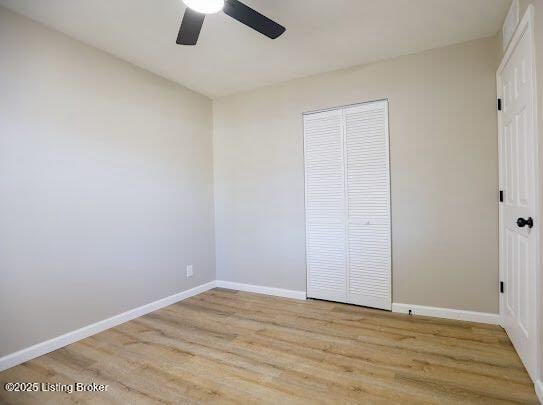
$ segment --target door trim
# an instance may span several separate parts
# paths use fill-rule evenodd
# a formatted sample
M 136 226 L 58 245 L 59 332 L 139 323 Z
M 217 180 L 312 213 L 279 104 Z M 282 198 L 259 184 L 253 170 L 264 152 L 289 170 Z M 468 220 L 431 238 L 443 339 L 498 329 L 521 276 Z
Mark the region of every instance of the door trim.
M 535 281 L 536 307 L 533 313 L 536 319 L 534 320 L 535 330 L 537 358 L 535 364 L 535 370 L 528 370 L 534 382 L 541 379 L 542 362 L 541 349 L 541 327 L 542 305 L 538 302 L 542 292 L 541 289 L 543 264 L 541 260 L 541 254 L 540 243 L 542 239 L 542 231 L 540 217 L 542 210 L 540 194 L 540 185 L 541 177 L 539 157 L 539 139 L 537 94 L 536 65 L 534 18 L 534 7 L 530 3 L 512 38 L 503 57 L 496 74 L 497 92 L 498 98 L 503 98 L 501 76 L 506 65 L 524 34 L 528 33 L 532 55 L 532 104 L 533 112 L 532 117 L 533 121 L 532 126 L 534 133 L 534 140 L 536 153 L 534 158 L 535 178 L 535 208 L 534 217 L 536 222 L 535 243 Z M 504 281 L 504 270 L 502 266 L 502 206 L 500 203 L 499 208 L 499 281 Z M 499 162 L 501 162 L 501 138 L 502 132 L 501 115 L 498 111 L 497 119 L 498 125 L 498 150 Z M 504 306 L 504 295 L 499 292 L 499 313 L 501 319 Z M 499 188 L 502 189 L 502 178 L 500 165 L 499 182 Z

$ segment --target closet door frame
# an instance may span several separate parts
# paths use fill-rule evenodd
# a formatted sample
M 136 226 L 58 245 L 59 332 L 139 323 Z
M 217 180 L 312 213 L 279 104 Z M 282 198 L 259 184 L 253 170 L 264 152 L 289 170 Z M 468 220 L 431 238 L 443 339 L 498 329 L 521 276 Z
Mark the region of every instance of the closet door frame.
M 304 215 L 305 227 L 306 249 L 306 297 L 313 298 L 309 294 L 309 276 L 308 241 L 309 228 L 308 230 L 307 209 L 308 204 L 307 197 L 307 182 L 305 165 L 306 157 L 306 145 L 304 121 L 304 116 L 319 113 L 341 110 L 342 120 L 341 128 L 343 137 L 344 157 L 345 197 L 345 250 L 347 263 L 346 268 L 346 293 L 349 302 L 350 265 L 349 254 L 348 235 L 349 229 L 348 225 L 349 221 L 347 176 L 346 161 L 346 138 L 345 109 L 376 103 L 384 103 L 386 116 L 385 125 L 386 159 L 388 166 L 388 184 L 389 194 L 388 203 L 389 225 L 389 242 L 390 254 L 388 258 L 390 265 L 390 282 L 389 286 L 390 290 L 388 306 L 385 309 L 390 311 L 392 306 L 393 282 L 393 265 L 392 256 L 393 252 L 392 239 L 392 187 L 392 178 L 390 156 L 390 151 L 389 102 L 388 98 L 379 99 L 314 110 L 309 111 L 302 113 L 303 142 L 304 164 Z

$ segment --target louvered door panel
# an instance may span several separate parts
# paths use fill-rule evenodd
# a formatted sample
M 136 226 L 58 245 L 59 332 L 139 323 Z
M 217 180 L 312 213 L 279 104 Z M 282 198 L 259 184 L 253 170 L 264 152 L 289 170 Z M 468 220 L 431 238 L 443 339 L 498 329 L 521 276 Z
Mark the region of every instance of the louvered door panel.
M 388 106 L 386 100 L 336 110 L 304 115 L 304 139 L 306 195 L 306 227 L 308 279 L 308 297 L 318 298 L 386 309 L 391 309 L 391 255 L 390 188 L 388 134 Z
M 347 201 L 348 208 L 347 223 L 348 291 L 349 303 L 391 310 L 391 246 L 390 223 L 390 186 L 388 132 L 388 108 L 386 100 L 347 108 L 344 110 L 345 142 L 345 157 Z
M 306 231 L 308 282 L 308 289 L 307 293 L 309 297 L 345 302 L 347 298 L 346 239 L 346 212 L 344 166 L 344 146 L 341 110 L 304 115 L 305 182 L 306 186 Z

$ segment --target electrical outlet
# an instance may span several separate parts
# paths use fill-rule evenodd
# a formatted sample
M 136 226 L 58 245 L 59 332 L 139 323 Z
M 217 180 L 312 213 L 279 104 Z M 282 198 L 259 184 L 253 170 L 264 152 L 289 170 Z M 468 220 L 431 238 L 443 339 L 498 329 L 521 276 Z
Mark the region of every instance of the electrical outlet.
M 186 270 L 187 278 L 192 277 L 193 275 L 193 265 L 187 265 Z

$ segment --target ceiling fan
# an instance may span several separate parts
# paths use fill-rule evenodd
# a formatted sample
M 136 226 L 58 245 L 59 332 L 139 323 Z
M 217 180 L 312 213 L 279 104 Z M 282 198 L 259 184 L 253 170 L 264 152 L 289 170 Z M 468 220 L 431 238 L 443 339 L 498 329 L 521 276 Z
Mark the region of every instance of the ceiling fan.
M 272 39 L 275 39 L 285 32 L 286 28 L 275 22 L 241 2 L 237 0 L 182 0 L 187 7 L 182 22 L 177 39 L 176 43 L 180 45 L 196 45 L 204 20 L 206 14 L 213 14 L 222 11 L 229 16 Z

